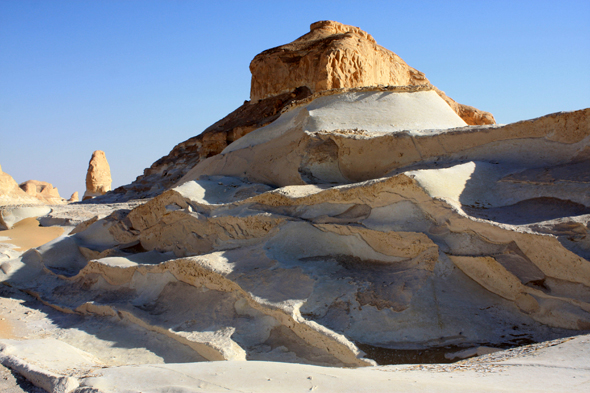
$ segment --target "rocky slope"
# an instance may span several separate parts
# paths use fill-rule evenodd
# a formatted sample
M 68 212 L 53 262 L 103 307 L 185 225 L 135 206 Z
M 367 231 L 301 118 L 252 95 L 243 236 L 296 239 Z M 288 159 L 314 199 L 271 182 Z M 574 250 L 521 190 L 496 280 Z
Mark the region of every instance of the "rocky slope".
M 353 88 L 372 87 L 376 89 L 386 86 L 406 86 L 410 89 L 433 89 L 467 125 L 495 124 L 495 120 L 491 114 L 466 105 L 458 104 L 437 88 L 432 86 L 424 74 L 409 66 L 396 54 L 376 44 L 372 36 L 358 28 L 331 21 L 321 21 L 311 25 L 310 32 L 291 43 L 262 52 L 253 59 L 250 66 L 252 74 L 251 99 L 226 117 L 208 128 L 199 135 L 175 146 L 168 155 L 159 159 L 131 184 L 120 187 L 101 201 L 122 201 L 156 196 L 170 188 L 191 169 L 203 160 L 219 153 L 231 143 L 249 133 L 271 123 L 294 102 L 307 98 L 313 93 L 334 93 L 343 88 Z
M 67 234 L 25 253 L 12 248 L 0 254 L 0 280 L 8 286 L 6 299 L 18 298 L 49 316 L 28 316 L 28 340 L 0 340 L 1 361 L 48 391 L 108 391 L 149 389 L 240 390 L 217 374 L 251 375 L 247 386 L 262 392 L 261 377 L 270 381 L 280 373 L 294 373 L 284 380 L 309 390 L 340 377 L 349 381 L 338 390 L 354 392 L 353 374 L 374 391 L 391 389 L 390 379 L 410 383 L 392 372 L 403 368 L 377 368 L 376 364 L 439 362 L 557 338 L 553 343 L 493 354 L 466 364 L 467 370 L 501 370 L 515 364 L 525 367 L 532 361 L 515 356 L 553 346 L 560 348 L 540 353 L 536 366 L 559 368 L 558 375 L 587 378 L 587 335 L 568 343 L 565 337 L 590 333 L 590 109 L 555 114 L 507 125 L 469 125 L 429 83 L 401 86 L 349 87 L 318 91 L 309 86 L 266 98 L 247 104 L 213 126 L 206 134 L 180 145 L 131 186 L 92 200 L 92 204 L 75 204 L 34 212 L 42 224 L 63 226 Z M 526 368 L 537 377 L 534 388 L 574 391 L 584 385 L 564 384 L 537 368 Z M 332 42 L 363 32 L 328 23 L 312 29 L 312 37 L 324 28 L 336 29 Z M 513 370 L 516 380 L 497 389 L 531 385 L 528 377 Z M 140 201 L 106 204 L 111 199 L 157 195 Z M 6 216 L 14 222 L 31 212 L 13 209 Z M 464 391 L 482 390 L 475 380 L 465 379 Z M 435 378 L 423 367 L 412 378 Z M 354 367 L 364 370 L 320 369 L 311 366 Z M 252 370 L 259 365 L 244 361 L 266 361 L 260 375 Z M 408 386 L 408 390 L 429 390 L 432 385 Z M 193 363 L 226 360 L 222 366 Z M 572 357 L 555 361 L 563 349 Z M 432 372 L 448 372 L 438 364 Z
M 105 218 L 81 224 L 68 236 L 2 263 L 4 279 L 58 309 L 79 314 L 109 316 L 187 345 L 205 360 L 274 360 L 339 366 L 370 365 L 373 360 L 362 351 L 446 349 L 450 352 L 483 345 L 495 347 L 553 338 L 590 330 L 590 245 L 587 239 L 590 213 L 589 186 L 585 173 L 590 132 L 587 110 L 558 114 L 506 126 L 464 127 L 432 131 L 432 121 L 451 128 L 462 119 L 433 110 L 448 107 L 432 90 L 408 91 L 382 91 L 352 91 L 316 97 L 285 112 L 270 125 L 248 135 L 194 168 L 178 186 L 133 209 L 117 210 Z M 361 117 L 367 105 L 375 109 L 370 122 Z M 414 115 L 427 107 L 432 117 Z M 390 131 L 392 122 L 400 127 Z
M 119 187 L 104 197 L 97 199 L 96 203 L 102 201 L 108 202 L 147 198 L 158 195 L 170 188 L 193 167 L 202 160 L 220 153 L 229 144 L 256 129 L 269 124 L 278 118 L 282 109 L 293 102 L 307 97 L 312 93 L 306 88 L 299 88 L 290 93 L 282 94 L 253 103 L 247 101 L 240 107 L 196 136 L 175 146 L 168 155 L 159 159 L 148 168 L 131 184 Z
M 10 175 L 2 171 L 0 166 L 0 206 L 24 204 L 60 204 L 69 202 L 60 196 L 57 188 L 53 187 L 51 183 L 34 180 L 29 180 L 19 185 Z

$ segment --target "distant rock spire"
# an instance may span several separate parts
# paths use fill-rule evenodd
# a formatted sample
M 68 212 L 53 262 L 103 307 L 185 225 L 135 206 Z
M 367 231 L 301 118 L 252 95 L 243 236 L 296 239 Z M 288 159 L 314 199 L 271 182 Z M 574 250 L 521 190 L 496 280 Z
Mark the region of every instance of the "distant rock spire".
M 93 154 L 89 163 L 86 179 L 86 192 L 84 193 L 83 200 L 91 199 L 91 198 L 102 195 L 111 190 L 111 186 L 112 180 L 110 171 L 110 167 L 107 161 L 105 153 L 100 150 L 96 150 Z

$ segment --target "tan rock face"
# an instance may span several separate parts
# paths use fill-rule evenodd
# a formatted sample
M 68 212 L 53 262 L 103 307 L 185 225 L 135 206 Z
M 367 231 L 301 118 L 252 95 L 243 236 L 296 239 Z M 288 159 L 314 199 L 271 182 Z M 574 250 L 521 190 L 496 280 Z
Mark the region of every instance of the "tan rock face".
M 22 183 L 18 186 L 28 194 L 35 197 L 39 199 L 50 199 L 55 198 L 62 199 L 59 194 L 58 189 L 51 184 L 47 182 L 40 181 L 34 180 L 29 180 Z
M 107 161 L 105 153 L 101 150 L 97 150 L 93 154 L 89 164 L 86 179 L 86 191 L 83 198 L 85 200 L 97 196 L 102 195 L 111 190 L 111 186 L 112 180 L 110 171 L 110 167 Z
M 3 172 L 0 166 L 0 195 L 5 195 L 12 192 L 17 189 L 18 189 L 18 183 L 8 174 Z
M 71 196 L 69 200 L 68 198 L 68 202 L 78 202 L 79 200 L 79 195 L 77 191 L 75 191 Z
M 396 54 L 378 45 L 370 35 L 359 28 L 329 21 L 313 23 L 311 32 L 289 44 L 262 52 L 253 59 L 250 66 L 252 74 L 251 101 L 247 101 L 233 112 L 208 128 L 199 135 L 191 138 L 175 146 L 168 155 L 158 160 L 131 184 L 119 187 L 110 196 L 116 201 L 156 196 L 169 189 L 201 161 L 218 154 L 230 144 L 251 132 L 275 121 L 283 111 L 305 99 L 317 98 L 323 94 L 336 94 L 336 89 L 381 88 L 375 85 L 388 85 L 403 86 L 408 89 L 433 89 L 469 125 L 494 124 L 495 120 L 491 114 L 466 105 L 459 104 L 431 85 L 423 73 L 409 66 Z
M 11 176 L 0 169 L 0 206 L 5 205 L 28 204 L 37 204 L 41 203 L 52 204 L 60 204 L 66 201 L 60 197 L 58 190 L 49 183 L 40 181 L 32 180 L 27 181 L 19 185 Z
M 423 73 L 411 67 L 396 54 L 378 45 L 372 36 L 358 28 L 331 21 L 321 21 L 312 24 L 309 33 L 288 44 L 267 50 L 256 56 L 249 66 L 252 74 L 251 89 L 251 98 L 253 102 L 287 92 L 304 85 L 314 92 L 342 88 L 351 88 L 367 86 L 386 85 L 404 86 L 409 85 L 426 85 L 430 83 Z M 437 92 L 467 124 L 474 125 L 496 123 L 492 115 L 472 107 L 461 105 L 446 96 L 444 92 L 437 89 Z

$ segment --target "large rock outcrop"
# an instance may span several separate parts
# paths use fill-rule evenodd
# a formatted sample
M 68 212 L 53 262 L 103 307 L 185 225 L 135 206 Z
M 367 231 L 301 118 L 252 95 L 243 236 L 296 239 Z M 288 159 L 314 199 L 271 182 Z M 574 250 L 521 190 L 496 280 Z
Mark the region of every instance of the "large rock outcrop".
M 281 113 L 299 101 L 307 99 L 313 94 L 325 95 L 338 94 L 344 89 L 356 89 L 366 87 L 373 90 L 386 89 L 385 85 L 400 89 L 418 90 L 423 89 L 435 91 L 467 125 L 495 124 L 495 120 L 491 114 L 466 105 L 458 104 L 437 88 L 432 86 L 424 74 L 409 66 L 396 54 L 378 45 L 370 35 L 358 28 L 330 21 L 312 23 L 311 32 L 288 44 L 262 52 L 254 58 L 250 66 L 252 74 L 251 99 L 226 117 L 209 127 L 201 134 L 175 146 L 168 155 L 158 160 L 131 184 L 120 187 L 101 201 L 122 201 L 156 196 L 169 189 L 192 168 L 203 160 L 220 153 L 230 144 L 247 134 L 275 121 Z
M 86 182 L 86 190 L 82 200 L 90 199 L 94 197 L 103 195 L 111 190 L 111 185 L 112 181 L 110 167 L 107 161 L 105 153 L 101 149 L 93 152 L 87 171 Z
M 6 361 L 20 353 L 76 352 L 76 347 L 97 355 L 51 370 L 62 379 L 78 375 L 92 386 L 91 372 L 120 373 L 122 381 L 132 372 L 123 366 L 182 361 L 251 360 L 351 367 L 413 362 L 437 362 L 590 331 L 590 109 L 553 114 L 507 125 L 467 125 L 465 119 L 428 82 L 398 86 L 370 86 L 321 89 L 305 86 L 245 104 L 198 137 L 177 146 L 170 156 L 155 163 L 135 185 L 96 199 L 95 203 L 117 194 L 153 196 L 150 200 L 121 203 L 71 204 L 46 214 L 40 221 L 76 227 L 66 236 L 26 252 L 0 252 L 0 280 L 69 316 L 76 314 L 76 333 L 54 333 L 65 342 L 0 342 L 0 353 Z M 360 31 L 327 22 L 314 31 L 333 27 L 337 31 L 327 44 L 354 35 L 369 41 Z M 26 209 L 4 216 L 6 226 L 33 211 Z M 91 340 L 80 331 L 97 332 Z
M 50 183 L 42 181 L 34 180 L 29 180 L 22 183 L 18 186 L 29 195 L 38 199 L 42 202 L 49 204 L 60 204 L 68 202 L 63 198 L 59 195 L 59 190 Z
M 49 183 L 35 180 L 29 180 L 19 185 L 10 175 L 2 171 L 0 166 L 0 206 L 10 205 L 31 204 L 62 204 L 67 202 L 65 199 L 60 197 L 58 190 Z
M 230 144 L 252 131 L 271 123 L 279 117 L 282 110 L 287 106 L 297 101 L 307 97 L 312 93 L 306 88 L 301 88 L 289 93 L 282 94 L 253 103 L 248 101 L 231 113 L 208 128 L 199 135 L 189 139 L 175 146 L 167 156 L 161 158 L 145 169 L 143 175 L 139 176 L 133 183 L 117 188 L 111 194 L 99 200 L 114 200 L 118 201 L 151 197 L 158 195 L 170 188 L 192 168 L 204 159 L 218 154 Z
M 372 36 L 359 28 L 332 21 L 322 21 L 311 24 L 309 33 L 288 44 L 267 50 L 256 56 L 249 66 L 252 74 L 251 89 L 251 100 L 255 101 L 291 91 L 297 87 L 306 86 L 313 92 L 336 89 L 383 85 L 404 86 L 426 85 L 430 83 L 423 73 L 411 67 L 393 52 L 378 45 Z M 492 114 L 474 108 L 456 103 L 437 88 L 438 93 L 468 125 L 495 124 Z
M 344 89 L 337 94 L 317 93 L 287 108 L 273 123 L 241 138 L 221 153 L 198 164 L 173 188 L 139 206 L 131 206 L 79 225 L 69 236 L 2 264 L 1 278 L 65 312 L 114 317 L 114 323 L 131 324 L 189 347 L 203 360 L 266 360 L 334 366 L 366 366 L 378 359 L 399 357 L 400 351 L 437 351 L 443 353 L 482 346 L 503 347 L 590 331 L 590 180 L 585 174 L 589 168 L 590 109 L 556 114 L 504 126 L 452 127 L 463 122 L 431 88 Z M 432 122 L 448 128 L 431 130 Z M 373 108 L 372 117 L 366 117 L 367 107 Z
M 590 127 L 590 109 L 552 114 L 540 118 L 499 126 L 462 127 L 442 130 L 446 120 L 448 127 L 462 120 L 448 109 L 457 119 L 444 118 L 443 111 L 436 112 L 433 97 L 438 98 L 433 91 L 407 92 L 396 89 L 367 91 L 362 89 L 345 91 L 337 95 L 322 96 L 286 112 L 272 124 L 250 134 L 229 146 L 222 153 L 203 162 L 192 169 L 176 185 L 208 175 L 234 176 L 276 186 L 300 184 L 350 183 L 388 176 L 411 168 L 436 165 L 443 166 L 466 161 L 483 161 L 497 165 L 502 164 L 512 171 L 566 164 L 573 165 L 588 158 L 587 138 Z M 563 190 L 578 183 L 559 183 Z M 441 129 L 434 130 L 433 122 L 437 122 Z M 566 199 L 578 199 L 575 193 Z

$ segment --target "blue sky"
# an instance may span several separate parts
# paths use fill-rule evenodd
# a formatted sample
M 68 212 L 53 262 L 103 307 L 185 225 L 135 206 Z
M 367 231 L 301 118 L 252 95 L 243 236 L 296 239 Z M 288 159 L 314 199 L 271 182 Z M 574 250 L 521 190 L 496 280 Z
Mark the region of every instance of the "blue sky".
M 94 149 L 104 150 L 111 167 L 114 188 L 128 183 L 177 144 L 195 135 L 242 104 L 249 96 L 250 82 L 249 63 L 255 55 L 266 49 L 287 43 L 308 32 L 311 22 L 328 19 L 357 26 L 373 35 L 379 44 L 397 53 L 411 66 L 425 73 L 431 82 L 459 102 L 492 112 L 499 123 L 508 123 L 554 112 L 590 107 L 590 2 L 586 1 L 344 1 L 156 1 L 146 0 L 54 1 L 0 0 L 0 165 L 19 182 L 31 179 L 52 182 L 66 198 L 77 189 L 82 195 L 88 161 Z

